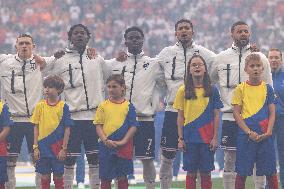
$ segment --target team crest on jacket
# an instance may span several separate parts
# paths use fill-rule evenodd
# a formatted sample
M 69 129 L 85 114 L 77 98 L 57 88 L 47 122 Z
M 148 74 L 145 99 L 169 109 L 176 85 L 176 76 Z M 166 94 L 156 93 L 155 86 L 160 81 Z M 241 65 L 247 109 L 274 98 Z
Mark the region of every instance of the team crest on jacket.
M 199 50 L 195 50 L 193 54 L 194 55 L 198 55 L 199 54 Z
M 30 65 L 30 69 L 33 71 L 37 70 L 36 69 L 36 64 L 33 60 L 33 63 L 31 60 Z
M 145 70 L 148 68 L 149 64 L 150 63 L 145 63 L 144 62 L 143 67 Z

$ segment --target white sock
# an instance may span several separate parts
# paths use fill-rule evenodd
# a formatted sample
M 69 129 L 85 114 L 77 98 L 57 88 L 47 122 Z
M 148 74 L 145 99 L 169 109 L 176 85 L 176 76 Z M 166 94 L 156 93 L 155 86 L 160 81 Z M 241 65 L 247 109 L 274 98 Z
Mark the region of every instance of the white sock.
M 35 179 L 36 189 L 41 189 L 41 174 L 36 172 L 35 175 Z
M 265 189 L 266 183 L 266 177 L 264 176 L 256 176 L 256 168 L 254 164 L 253 174 L 253 178 L 255 186 L 255 189 Z
M 144 159 L 146 160 L 142 160 L 143 166 L 143 178 L 145 183 L 146 189 L 154 189 L 155 187 L 156 172 L 153 159 Z
M 224 189 L 235 189 L 235 180 L 236 176 L 235 169 L 236 155 L 236 151 L 234 150 L 224 150 L 224 170 L 223 181 Z
M 114 182 L 114 188 L 117 189 L 118 189 L 118 181 L 115 177 Z
M 232 172 L 224 172 L 223 177 L 223 181 L 224 189 L 235 189 L 235 183 L 236 173 Z
M 65 165 L 64 168 L 64 189 L 71 189 L 73 188 L 74 172 L 74 165 L 69 166 Z
M 162 155 L 161 156 L 161 161 L 160 174 L 160 183 L 161 189 L 169 189 L 171 188 L 171 184 L 173 175 L 173 161 L 172 159 L 168 159 Z
M 15 171 L 16 163 L 9 161 L 7 161 L 7 170 L 8 180 L 5 184 L 5 188 L 8 189 L 15 189 L 16 187 L 16 182 Z
M 236 156 L 236 151 L 232 150 L 224 150 L 224 172 L 235 172 L 235 168 Z
M 89 164 L 89 178 L 90 188 L 93 189 L 99 189 L 100 185 L 99 172 L 99 166 L 98 164 L 96 165 Z
M 197 189 L 201 189 L 201 178 L 199 170 L 197 173 L 196 180 L 196 187 Z

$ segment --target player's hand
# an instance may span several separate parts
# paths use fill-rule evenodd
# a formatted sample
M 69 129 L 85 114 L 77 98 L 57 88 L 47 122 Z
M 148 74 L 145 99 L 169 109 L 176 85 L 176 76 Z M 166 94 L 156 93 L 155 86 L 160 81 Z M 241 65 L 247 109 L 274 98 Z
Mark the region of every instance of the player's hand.
M 127 60 L 127 56 L 126 52 L 122 51 L 119 51 L 116 57 L 116 60 L 120 62 L 123 62 Z
M 94 48 L 87 48 L 87 55 L 89 59 L 95 59 L 95 58 L 97 54 L 96 49 Z
M 58 154 L 57 157 L 58 160 L 63 161 L 66 159 L 67 154 L 67 150 L 61 149 Z
M 268 131 L 267 132 L 261 135 L 259 135 L 259 138 L 257 142 L 263 141 L 264 140 L 272 136 L 272 132 Z
M 260 50 L 258 46 L 254 43 L 252 44 L 251 44 L 250 48 L 251 52 L 260 52 Z
M 108 139 L 105 143 L 105 145 L 109 148 L 113 149 L 118 147 L 116 143 L 116 141 L 113 141 Z
M 59 50 L 54 53 L 54 57 L 57 59 L 61 58 L 64 54 L 65 56 L 65 51 L 61 50 Z
M 210 150 L 215 152 L 217 150 L 218 146 L 218 142 L 216 138 L 213 138 L 210 143 L 209 146 Z
M 121 141 L 114 141 L 115 145 L 116 144 L 118 148 L 123 146 L 127 143 L 123 140 L 119 140 Z
M 272 136 L 272 131 L 268 130 L 266 130 L 268 131 L 264 134 L 268 137 Z
M 252 131 L 251 132 L 249 135 L 249 139 L 250 139 L 256 142 L 259 140 L 259 136 L 256 132 Z
M 1 135 L 0 133 L 0 142 L 4 142 L 6 140 L 4 136 L 5 135 Z
M 34 151 L 34 160 L 35 162 L 39 160 L 40 158 L 40 152 L 38 148 L 35 148 Z
M 34 58 L 36 63 L 36 65 L 40 66 L 40 70 L 42 70 L 46 65 L 46 63 L 45 59 L 38 55 L 34 54 Z
M 183 140 L 179 140 L 178 143 L 178 148 L 180 151 L 185 152 L 186 148 L 186 146 Z

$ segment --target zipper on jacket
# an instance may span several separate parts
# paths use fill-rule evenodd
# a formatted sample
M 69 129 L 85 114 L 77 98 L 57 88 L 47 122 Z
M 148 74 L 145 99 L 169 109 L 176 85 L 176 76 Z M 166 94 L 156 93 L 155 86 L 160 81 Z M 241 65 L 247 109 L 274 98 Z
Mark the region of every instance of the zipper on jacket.
M 90 109 L 89 106 L 88 97 L 86 85 L 86 82 L 84 73 L 82 61 L 82 56 L 84 55 L 80 54 L 80 58 L 79 62 L 81 66 L 82 77 L 83 81 L 83 85 L 86 99 L 87 107 L 88 111 Z
M 227 88 L 230 88 L 230 73 L 231 67 L 230 69 L 230 64 L 227 64 L 226 67 L 226 69 L 222 69 L 227 71 L 227 75 L 226 73 L 227 77 Z
M 134 60 L 135 60 L 133 72 L 131 83 L 130 94 L 129 102 L 130 101 L 131 103 L 133 90 L 134 84 L 134 80 L 137 64 L 137 57 L 138 56 L 134 55 Z
M 186 63 L 187 59 L 186 54 L 187 48 L 183 46 L 184 62 L 184 72 L 185 70 L 184 75 L 184 79 L 186 79 L 187 71 L 186 67 L 187 61 Z
M 124 79 L 124 75 L 126 70 L 126 66 L 123 66 L 123 68 L 121 74 Z
M 68 68 L 69 74 L 69 82 L 72 88 L 76 88 L 75 87 L 73 83 L 73 80 L 72 67 L 70 63 L 69 65 L 69 70 Z
M 25 77 L 26 77 L 25 72 L 26 63 L 27 63 L 24 59 L 24 63 L 22 67 L 23 79 L 24 91 L 24 95 L 26 107 L 27 113 L 29 117 L 30 115 L 30 113 L 28 105 L 27 96 L 26 86 Z
M 175 80 L 174 73 L 175 73 L 176 61 L 176 57 L 177 56 L 173 57 L 172 65 L 172 69 L 171 78 L 173 80 Z
M 239 69 L 238 67 L 239 73 L 238 72 L 239 79 L 239 85 L 241 82 L 241 65 L 242 51 L 242 47 L 240 47 L 239 58 Z
M 12 94 L 15 94 L 15 89 L 14 85 L 15 81 L 15 72 L 16 71 L 12 70 L 11 84 L 11 90 Z

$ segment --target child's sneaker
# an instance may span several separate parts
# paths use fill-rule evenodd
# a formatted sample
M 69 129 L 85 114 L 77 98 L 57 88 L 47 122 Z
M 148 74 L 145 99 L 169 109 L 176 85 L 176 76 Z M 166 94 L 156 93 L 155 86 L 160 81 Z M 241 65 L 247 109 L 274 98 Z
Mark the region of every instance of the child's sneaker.
M 220 170 L 219 173 L 219 177 L 222 178 L 223 178 L 223 174 L 224 174 L 223 170 Z
M 84 183 L 80 182 L 78 184 L 78 189 L 85 189 L 85 187 Z
M 137 184 L 136 179 L 135 181 L 135 177 L 134 179 L 129 179 L 129 183 L 130 185 L 134 185 Z

